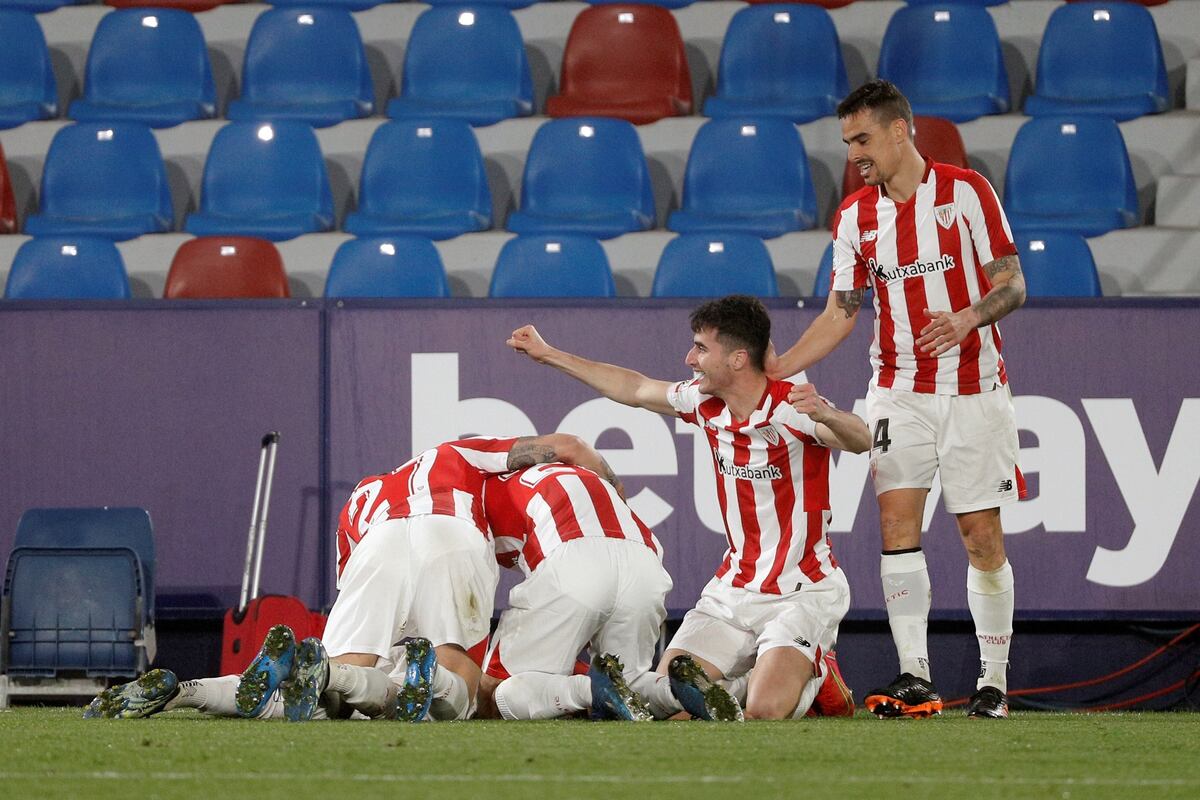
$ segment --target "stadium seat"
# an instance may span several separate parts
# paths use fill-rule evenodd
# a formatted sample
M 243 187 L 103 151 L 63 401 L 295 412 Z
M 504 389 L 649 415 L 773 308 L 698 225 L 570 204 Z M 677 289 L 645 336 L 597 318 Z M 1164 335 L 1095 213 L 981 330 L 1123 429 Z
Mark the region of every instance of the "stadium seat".
M 704 124 L 695 136 L 685 169 L 682 207 L 670 215 L 667 228 L 682 233 L 718 232 L 746 233 L 765 238 L 773 238 L 788 232 L 812 228 L 816 220 L 817 205 L 806 153 L 799 134 L 791 121 L 779 118 L 763 118 L 758 120 L 714 119 Z
M 535 297 L 615 297 L 615 286 L 609 262 L 600 243 L 590 237 L 571 235 L 564 236 L 550 235 L 546 236 L 519 236 L 506 242 L 498 257 L 492 277 L 489 293 L 492 298 Z
M 400 96 L 388 102 L 387 111 L 389 117 L 453 117 L 466 120 L 474 125 L 489 125 L 507 118 L 531 115 L 533 111 L 533 85 L 521 33 L 511 13 L 504 7 L 473 6 L 469 7 L 434 7 L 423 12 L 414 25 L 406 46 Z
M 1051 15 L 1042 38 L 1038 57 L 1035 93 L 1026 100 L 1025 112 L 1031 116 L 1094 114 L 1108 116 L 1121 121 L 1170 109 L 1169 87 L 1163 53 L 1154 19 L 1147 9 L 1134 3 L 1118 2 L 1092 2 L 1058 6 Z
M 185 230 L 196 235 L 234 235 L 255 236 L 276 241 L 290 239 L 305 233 L 332 230 L 334 219 L 332 194 L 321 150 L 314 132 L 308 125 L 293 120 L 271 123 L 237 122 L 226 125 L 215 135 L 205 163 L 199 211 L 187 216 Z
M 803 3 L 820 6 L 829 9 L 841 8 L 856 2 L 856 0 L 798 0 Z M 796 2 L 796 0 L 745 0 L 752 5 L 776 5 L 788 2 Z
M 129 122 L 107 123 L 80 122 L 59 129 L 50 143 L 42 172 L 39 213 L 27 217 L 25 231 L 33 236 L 56 235 L 100 235 L 120 241 L 146 234 L 172 230 L 174 220 L 173 204 L 165 165 L 153 133 L 145 125 Z
M 359 30 L 351 12 L 344 8 L 281 8 L 264 11 L 256 20 L 246 45 L 240 98 L 229 103 L 228 119 L 242 121 L 275 120 L 297 120 L 319 127 L 331 126 L 345 120 L 370 116 L 374 108 L 374 88 Z
M 455 119 L 436 119 L 425 121 L 392 120 L 376 129 L 367 148 L 360 183 L 359 211 L 347 215 L 343 228 L 359 236 L 389 235 L 406 233 L 442 239 L 491 228 L 492 202 L 482 155 L 472 129 L 466 121 Z
M 798 124 L 834 114 L 838 103 L 850 92 L 838 37 L 830 13 L 817 5 L 777 4 L 745 8 L 734 15 L 725 34 L 718 67 L 716 93 L 704 103 L 704 113 L 710 117 L 753 116 L 782 116 Z
M 988 7 L 1006 4 L 1010 0 L 954 0 L 955 4 L 968 5 L 975 5 Z M 945 0 L 905 0 L 907 4 L 915 6 L 920 5 L 937 5 L 946 6 Z
M 0 5 L 7 9 L 33 13 L 42 13 L 51 12 L 65 6 L 84 4 L 92 0 L 4 0 Z
M 631 2 L 642 4 L 655 5 L 671 9 L 683 8 L 692 4 L 695 0 L 585 0 L 592 5 L 607 5 Z
M 444 298 L 450 296 L 445 270 L 441 258 L 431 240 L 420 236 L 402 235 L 350 240 L 342 244 L 335 253 L 326 281 L 324 293 L 325 297 L 410 298 Z
M 281 255 L 275 245 L 264 239 L 245 236 L 207 236 L 189 240 L 181 245 L 174 256 L 166 278 L 164 293 L 165 299 L 219 299 L 286 298 L 291 296 Z
M 47 45 L 41 28 L 37 20 L 30 12 L 3 7 L 0 11 L 0 129 L 16 127 L 28 121 L 54 118 L 57 114 L 57 86 Z
M 819 263 L 813 290 L 813 297 L 827 297 L 831 289 L 832 275 L 833 245 L 832 241 L 826 246 Z
M 93 37 L 86 63 L 84 96 L 70 105 L 68 116 L 79 121 L 134 121 L 157 127 L 170 127 L 188 120 L 214 117 L 216 112 L 215 89 L 203 32 L 191 13 L 177 9 L 125 9 L 112 12 L 102 17 Z
M 954 123 L 942 118 L 914 116 L 914 142 L 919 152 L 934 161 L 964 168 L 971 168 L 960 133 Z M 859 171 L 848 159 L 844 169 L 842 184 L 842 195 L 844 199 L 865 185 Z
M 23 243 L 14 256 L 5 287 L 5 298 L 12 300 L 72 299 L 118 300 L 131 298 L 131 292 L 123 260 L 112 240 L 96 237 L 45 237 L 32 239 Z
M 307 8 L 320 7 L 335 7 L 354 12 L 368 10 L 388 0 L 266 0 L 271 5 L 277 7 Z
M 576 18 L 569 33 L 563 54 L 559 94 L 547 99 L 546 114 L 552 117 L 587 116 L 616 117 L 637 124 L 646 124 L 665 117 L 690 114 L 692 110 L 691 80 L 683 41 L 677 23 L 668 9 L 653 5 L 613 4 L 585 8 Z
M 1014 236 L 1029 297 L 1102 297 L 1102 291 L 1093 256 L 1085 238 L 1077 234 L 1056 232 L 1019 232 Z
M 1137 191 L 1130 162 L 1120 130 L 1113 120 L 1101 117 L 1082 116 L 1073 118 L 1055 117 L 1032 118 L 1021 127 L 1014 138 L 1006 170 L 1004 207 L 1013 229 L 1072 232 L 1087 236 L 1097 236 L 1114 229 L 1132 227 L 1139 222 Z
M 16 233 L 19 229 L 14 192 L 2 145 L 0 145 L 0 234 Z
M 1009 84 L 997 29 L 987 8 L 975 5 L 955 5 L 937 6 L 919 5 L 899 8 L 890 20 L 882 41 L 877 74 L 894 83 L 907 95 L 915 114 L 947 118 L 955 122 L 963 122 L 985 115 L 1006 113 L 1010 107 Z
M 520 209 L 509 214 L 508 230 L 523 234 L 548 233 L 577 233 L 600 238 L 612 238 L 623 233 L 653 228 L 655 220 L 655 207 L 649 170 L 636 130 L 625 120 L 597 118 L 550 120 L 538 129 L 530 146 L 523 174 Z
M 470 5 L 475 6 L 498 6 L 513 10 L 525 8 L 539 1 L 537 0 L 474 0 Z M 424 0 L 428 5 L 435 6 L 460 6 L 464 4 L 464 0 Z
M 664 249 L 659 260 L 651 292 L 652 297 L 717 297 L 733 294 L 745 294 L 763 297 L 777 297 L 778 291 L 774 267 L 765 245 L 757 236 L 736 233 L 715 235 L 685 234 L 670 241 Z
M 105 4 L 117 8 L 164 8 L 175 9 L 188 12 L 202 12 L 231 3 L 242 2 L 242 0 L 104 0 Z

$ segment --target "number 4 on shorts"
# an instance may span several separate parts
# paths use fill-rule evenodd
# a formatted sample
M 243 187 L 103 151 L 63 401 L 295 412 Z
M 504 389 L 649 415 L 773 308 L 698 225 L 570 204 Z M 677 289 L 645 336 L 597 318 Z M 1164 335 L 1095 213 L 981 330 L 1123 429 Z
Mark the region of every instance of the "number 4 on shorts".
M 886 453 L 890 447 L 891 441 L 888 434 L 889 418 L 881 418 L 876 421 L 873 437 L 872 449 L 877 449 L 882 453 Z

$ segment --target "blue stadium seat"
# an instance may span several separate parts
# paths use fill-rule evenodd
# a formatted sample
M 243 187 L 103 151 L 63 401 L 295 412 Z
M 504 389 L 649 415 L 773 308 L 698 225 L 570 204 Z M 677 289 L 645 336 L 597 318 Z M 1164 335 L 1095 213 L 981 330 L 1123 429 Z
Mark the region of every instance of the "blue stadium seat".
M 108 123 L 81 122 L 61 128 L 54 136 L 46 156 L 41 180 L 40 213 L 27 217 L 25 231 L 33 236 L 76 235 L 96 235 L 124 241 L 145 234 L 172 230 L 174 221 L 173 205 L 165 165 L 153 133 L 145 125 L 130 122 Z
M 798 124 L 835 114 L 838 102 L 850 92 L 838 36 L 829 12 L 819 6 L 794 4 L 767 4 L 742 9 L 733 16 L 725 35 L 721 50 L 716 91 L 704 104 L 704 113 L 709 117 L 783 116 Z
M 513 10 L 525 8 L 532 5 L 539 0 L 475 0 L 470 5 L 477 6 L 498 6 Z M 465 0 L 424 0 L 428 5 L 435 6 L 462 6 Z
M 990 7 L 1006 4 L 1010 0 L 954 0 L 955 4 L 968 5 L 974 5 Z M 944 0 L 905 0 L 908 5 L 937 5 L 946 6 Z
M 414 25 L 407 43 L 400 96 L 388 102 L 387 112 L 390 117 L 456 117 L 477 125 L 489 125 L 507 118 L 531 115 L 533 110 L 533 85 L 521 33 L 511 13 L 504 7 L 472 6 L 468 7 L 434 7 L 423 12 Z
M 16 252 L 7 279 L 4 298 L 12 300 L 48 299 L 129 299 L 131 292 L 123 260 L 113 241 L 97 237 L 46 237 L 27 240 Z
M 1136 226 L 1139 221 L 1137 192 L 1130 162 L 1120 130 L 1114 120 L 1092 116 L 1074 117 L 1042 117 L 1031 119 L 1020 128 L 1013 142 L 1006 171 L 1004 208 L 1013 229 L 1074 232 L 1086 236 L 1097 236 L 1114 229 Z
M 813 297 L 827 297 L 831 289 L 832 275 L 833 245 L 832 241 L 826 246 L 819 263 L 813 290 Z
M 91 0 L 2 0 L 0 4 L 2 8 L 31 13 L 42 13 L 51 12 L 65 6 L 85 4 Z
M 1059 6 L 1051 15 L 1042 38 L 1038 58 L 1035 93 L 1026 100 L 1024 112 L 1034 116 L 1092 114 L 1108 116 L 1120 121 L 1165 111 L 1170 107 L 1168 79 L 1161 45 L 1153 16 L 1142 5 L 1126 2 L 1087 2 Z
M 635 127 L 625 120 L 582 117 L 548 121 L 539 128 L 532 141 L 524 168 L 520 209 L 510 213 L 507 226 L 513 232 L 524 234 L 553 233 L 575 233 L 602 238 L 611 238 L 627 232 L 650 229 L 655 225 L 655 209 L 649 170 Z
M 359 210 L 346 216 L 343 229 L 359 236 L 391 235 L 407 233 L 441 239 L 490 228 L 492 220 L 492 202 L 482 155 L 470 124 L 459 119 L 434 119 L 425 121 L 393 120 L 376 129 L 367 148 L 360 183 Z
M 345 120 L 370 116 L 374 108 L 374 89 L 361 37 L 353 16 L 345 8 L 268 9 L 256 19 L 247 42 L 242 75 L 242 96 L 230 103 L 227 113 L 228 119 L 241 121 L 274 120 L 297 120 L 319 127 L 331 126 Z
M 652 297 L 716 297 L 732 294 L 745 294 L 763 297 L 777 297 L 778 290 L 773 262 L 762 240 L 755 236 L 737 233 L 712 235 L 692 234 L 681 235 L 667 244 L 659 260 L 651 292 Z
M 1102 297 L 1102 291 L 1093 256 L 1085 238 L 1077 234 L 1056 232 L 1029 232 L 1014 234 L 1029 297 Z
M 186 231 L 201 236 L 224 234 L 254 236 L 275 241 L 290 239 L 305 233 L 332 230 L 334 219 L 332 194 L 321 150 L 314 131 L 306 124 L 292 120 L 270 123 L 234 122 L 221 129 L 214 138 L 205 163 L 199 212 L 188 215 L 185 225 Z
M 615 286 L 609 262 L 599 242 L 587 236 L 569 235 L 546 235 L 542 236 L 519 236 L 506 242 L 497 259 L 488 295 L 495 298 L 554 297 L 615 297 Z
M 87 59 L 84 96 L 70 105 L 68 116 L 79 121 L 134 121 L 157 127 L 170 127 L 188 120 L 214 117 L 216 112 L 215 90 L 204 36 L 193 14 L 175 9 L 126 9 L 112 11 L 101 19 L 92 40 Z
M 670 215 L 667 228 L 682 233 L 705 232 L 743 232 L 770 239 L 791 231 L 811 229 L 816 223 L 817 205 L 805 149 L 796 128 L 789 120 L 778 118 L 754 119 L 714 119 L 704 124 L 695 135 L 685 171 L 682 208 Z
M 350 240 L 342 244 L 335 253 L 327 278 L 324 293 L 325 297 L 410 298 L 444 298 L 450 296 L 444 265 L 431 239 L 410 235 L 399 235 Z
M 1009 84 L 997 29 L 988 10 L 980 5 L 951 5 L 935 6 L 921 5 L 901 7 L 890 20 L 882 41 L 877 74 L 898 86 L 910 101 L 914 114 L 947 118 L 954 122 L 963 122 L 985 115 L 1006 113 L 1010 107 Z
M 297 8 L 330 7 L 340 8 L 350 11 L 361 11 L 370 9 L 388 0 L 266 0 L 269 4 L 276 7 L 287 8 L 292 7 Z
M 28 121 L 54 118 L 57 114 L 57 92 L 55 76 L 43 32 L 35 17 L 26 11 L 5 8 L 0 10 L 0 129 L 16 127 Z

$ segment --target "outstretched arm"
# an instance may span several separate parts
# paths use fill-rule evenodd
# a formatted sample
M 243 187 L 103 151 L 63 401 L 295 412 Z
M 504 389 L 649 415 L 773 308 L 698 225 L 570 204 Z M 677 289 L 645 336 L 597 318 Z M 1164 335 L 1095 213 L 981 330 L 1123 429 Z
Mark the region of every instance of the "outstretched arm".
M 534 437 L 521 437 L 515 442 L 508 455 L 507 467 L 510 471 L 517 470 L 543 463 L 560 462 L 586 468 L 596 473 L 614 486 L 623 498 L 624 492 L 621 482 L 602 455 L 579 437 L 568 434 L 556 433 Z
M 992 282 L 992 288 L 974 305 L 956 312 L 925 310 L 931 321 L 923 328 L 915 344 L 925 352 L 938 357 L 961 342 L 971 330 L 992 324 L 1022 305 L 1026 297 L 1025 283 L 1017 255 L 1007 255 L 990 262 L 982 268 Z
M 816 425 L 818 437 L 830 447 L 856 453 L 866 452 L 871 446 L 871 437 L 866 423 L 856 414 L 839 410 L 831 406 L 820 396 L 815 386 L 806 383 L 794 386 L 790 392 L 788 399 L 796 410 L 809 416 Z
M 782 379 L 807 369 L 830 353 L 850 334 L 853 329 L 857 314 L 863 303 L 866 289 L 861 287 L 852 290 L 832 291 L 828 298 L 826 308 L 810 325 L 794 346 L 775 359 L 768 358 L 767 369 L 768 376 L 774 379 Z
M 606 363 L 592 361 L 557 349 L 546 343 L 533 325 L 527 325 L 514 331 L 506 343 L 518 352 L 524 353 L 539 363 L 550 365 L 581 381 L 610 399 L 626 405 L 643 408 L 674 417 L 677 413 L 667 400 L 667 393 L 672 383 L 651 379 L 633 370 Z

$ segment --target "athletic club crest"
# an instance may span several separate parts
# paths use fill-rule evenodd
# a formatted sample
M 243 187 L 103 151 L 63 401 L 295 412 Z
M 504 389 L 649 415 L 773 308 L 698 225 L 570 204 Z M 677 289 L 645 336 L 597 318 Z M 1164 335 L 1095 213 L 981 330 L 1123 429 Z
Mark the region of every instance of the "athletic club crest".
M 761 432 L 765 440 L 772 446 L 778 445 L 780 438 L 776 429 L 771 426 L 767 426 L 761 429 Z
M 955 219 L 955 212 L 953 204 L 947 204 L 934 207 L 934 213 L 938 224 L 945 229 L 950 229 Z

